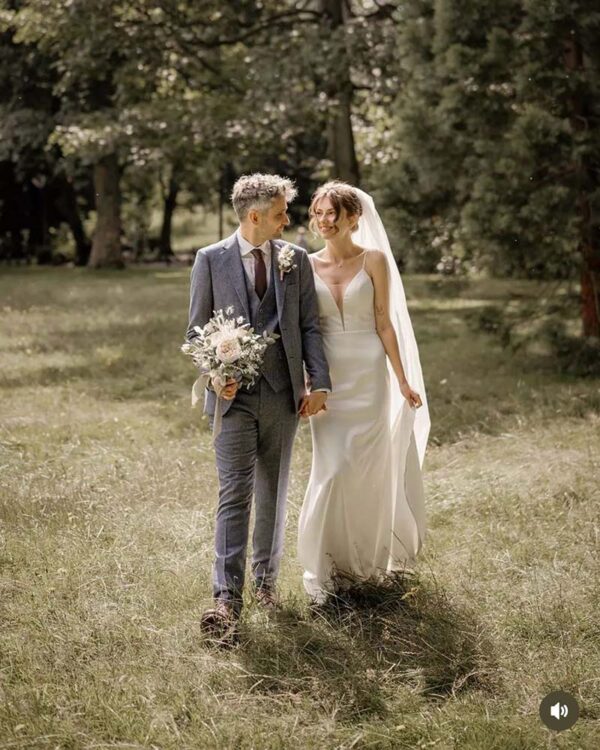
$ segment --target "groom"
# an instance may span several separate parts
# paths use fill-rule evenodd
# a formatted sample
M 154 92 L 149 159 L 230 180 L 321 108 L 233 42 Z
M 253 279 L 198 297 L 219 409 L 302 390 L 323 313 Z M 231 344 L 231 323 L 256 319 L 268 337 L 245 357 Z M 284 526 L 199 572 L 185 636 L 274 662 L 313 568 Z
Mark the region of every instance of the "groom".
M 219 486 L 213 574 L 214 607 L 203 614 L 201 624 L 203 630 L 218 638 L 228 639 L 233 636 L 241 608 L 252 495 L 256 496 L 252 567 L 257 601 L 268 609 L 276 606 L 275 584 L 282 554 L 287 488 L 293 442 L 300 415 L 311 416 L 323 408 L 331 385 L 318 322 L 317 300 L 311 266 L 305 251 L 293 245 L 293 268 L 277 257 L 285 243 L 279 239 L 288 223 L 287 205 L 298 193 L 290 180 L 274 175 L 255 174 L 241 177 L 233 186 L 232 203 L 240 224 L 233 236 L 198 251 L 192 273 L 188 341 L 195 335 L 194 326 L 204 326 L 217 310 L 233 306 L 235 318 L 241 315 L 260 334 L 264 330 L 281 335 L 266 351 L 259 380 L 249 389 L 230 382 L 222 393 L 222 427 L 215 446 Z M 205 413 L 213 420 L 217 396 L 211 387 L 205 393 Z M 303 364 L 311 387 L 307 393 Z

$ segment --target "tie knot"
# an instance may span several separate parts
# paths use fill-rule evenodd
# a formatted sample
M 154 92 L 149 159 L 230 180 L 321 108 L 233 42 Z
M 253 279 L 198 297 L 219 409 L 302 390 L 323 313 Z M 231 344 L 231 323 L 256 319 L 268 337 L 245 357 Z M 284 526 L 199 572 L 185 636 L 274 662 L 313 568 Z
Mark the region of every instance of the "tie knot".
M 259 247 L 255 247 L 252 251 L 253 256 L 257 259 L 262 258 L 262 249 Z

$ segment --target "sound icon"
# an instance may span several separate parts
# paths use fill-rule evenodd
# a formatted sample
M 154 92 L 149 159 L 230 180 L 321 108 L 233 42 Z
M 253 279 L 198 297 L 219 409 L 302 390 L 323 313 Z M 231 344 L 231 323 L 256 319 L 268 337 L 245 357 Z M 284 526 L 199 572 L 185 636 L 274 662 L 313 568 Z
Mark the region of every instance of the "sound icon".
M 566 691 L 558 690 L 546 695 L 541 701 L 539 711 L 540 717 L 544 724 L 550 729 L 556 731 L 562 731 L 568 729 L 574 725 L 578 718 L 579 714 L 579 706 L 574 696 Z
M 558 702 L 550 707 L 550 715 L 558 720 L 568 716 L 568 705 Z

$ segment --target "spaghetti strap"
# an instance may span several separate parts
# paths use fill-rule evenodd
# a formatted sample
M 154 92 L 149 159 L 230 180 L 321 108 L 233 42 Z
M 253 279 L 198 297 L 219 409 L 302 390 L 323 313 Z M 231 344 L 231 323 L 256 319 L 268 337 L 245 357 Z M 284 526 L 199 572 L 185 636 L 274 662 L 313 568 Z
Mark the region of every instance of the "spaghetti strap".
M 369 252 L 366 248 L 364 251 L 364 254 L 362 268 L 364 271 L 366 261 L 367 253 Z

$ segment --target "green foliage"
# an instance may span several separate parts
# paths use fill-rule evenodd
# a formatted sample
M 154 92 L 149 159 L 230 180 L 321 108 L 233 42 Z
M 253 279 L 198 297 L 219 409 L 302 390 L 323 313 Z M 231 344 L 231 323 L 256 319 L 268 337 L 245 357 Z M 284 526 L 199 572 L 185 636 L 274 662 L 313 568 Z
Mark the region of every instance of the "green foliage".
M 22 179 L 27 175 L 46 172 L 53 167 L 53 157 L 45 150 L 47 140 L 55 125 L 54 117 L 56 106 L 53 92 L 56 76 L 49 66 L 47 58 L 33 44 L 15 44 L 14 35 L 9 29 L 10 16 L 3 14 L 0 18 L 0 161 L 11 161 L 15 166 L 17 175 Z
M 376 151 L 383 106 L 389 106 L 397 85 L 392 66 L 395 58 L 395 24 L 388 5 L 381 9 L 369 2 L 353 2 L 344 13 L 344 24 L 334 29 L 328 26 L 327 17 L 340 3 L 239 3 L 230 6 L 208 0 L 198 3 L 169 0 L 158 5 L 148 0 L 132 4 L 117 0 L 105 0 L 92 4 L 76 1 L 23 0 L 15 5 L 5 2 L 2 23 L 12 34 L 10 45 L 35 50 L 53 77 L 52 92 L 56 100 L 55 115 L 45 140 L 71 163 L 90 164 L 116 151 L 124 169 L 146 171 L 156 180 L 174 174 L 179 184 L 205 203 L 220 185 L 226 189 L 233 175 L 256 169 L 272 169 L 295 175 L 306 198 L 318 180 L 328 176 L 327 124 L 337 109 L 337 83 L 350 72 L 355 101 L 355 127 L 362 158 L 368 162 Z
M 578 297 L 575 291 L 561 282 L 547 282 L 533 298 L 514 293 L 511 300 L 487 304 L 479 310 L 475 310 L 469 317 L 473 330 L 481 330 L 494 336 L 511 352 L 523 351 L 540 361 L 548 360 L 557 371 L 580 377 L 600 377 L 600 342 L 594 338 L 581 338 L 578 322 L 571 313 L 577 306 Z
M 14 161 L 23 174 L 57 169 L 77 172 L 113 152 L 119 155 L 127 226 L 149 226 L 148 217 L 173 182 L 191 200 L 215 208 L 239 173 L 260 169 L 284 172 L 297 178 L 301 197 L 294 210 L 301 221 L 315 183 L 329 177 L 333 166 L 327 157 L 331 123 L 346 92 L 351 96 L 353 137 L 367 188 L 376 194 L 398 256 L 409 270 L 433 271 L 441 255 L 459 257 L 466 267 L 498 274 L 564 278 L 576 274 L 582 237 L 581 198 L 588 200 L 592 219 L 589 231 L 598 235 L 600 138 L 599 133 L 600 55 L 594 43 L 600 28 L 600 15 L 581 0 L 549 4 L 530 0 L 502 0 L 491 5 L 472 0 L 408 0 L 402 3 L 324 0 L 224 4 L 215 1 L 104 0 L 91 4 L 76 0 L 4 0 L 0 14 L 3 36 L 0 88 L 3 94 L 0 156 Z M 582 44 L 585 56 L 583 69 L 567 71 L 563 50 L 571 31 Z M 585 101 L 585 127 L 577 127 L 574 107 Z
M 593 42 L 600 31 L 600 15 L 578 0 L 557 4 L 504 0 L 491 4 L 462 0 L 410 0 L 399 9 L 399 39 L 402 86 L 396 101 L 396 159 L 391 168 L 373 171 L 371 178 L 387 204 L 393 207 L 405 243 L 400 248 L 416 268 L 427 269 L 435 256 L 430 247 L 443 249 L 498 274 L 562 277 L 573 274 L 579 262 L 577 252 L 580 235 L 579 201 L 582 189 L 597 206 L 599 193 L 593 182 L 582 185 L 579 165 L 583 159 L 597 164 L 600 159 L 600 130 L 597 103 L 600 84 L 600 63 Z M 562 50 L 567 36 L 576 34 L 584 48 L 585 68 L 576 72 L 567 70 Z M 586 128 L 574 127 L 574 98 L 597 104 L 587 113 Z

